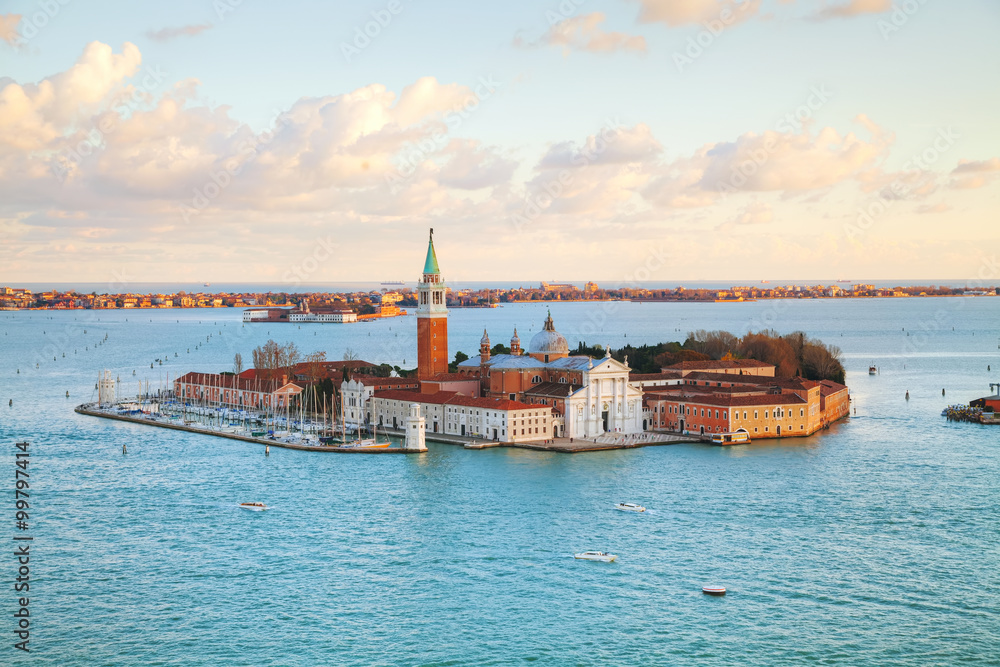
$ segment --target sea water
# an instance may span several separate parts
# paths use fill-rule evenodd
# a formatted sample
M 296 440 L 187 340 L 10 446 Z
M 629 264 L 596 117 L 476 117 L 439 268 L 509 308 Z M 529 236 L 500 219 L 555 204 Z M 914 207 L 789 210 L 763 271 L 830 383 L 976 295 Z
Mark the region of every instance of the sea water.
M 321 454 L 272 448 L 267 458 L 259 445 L 78 415 L 72 407 L 94 399 L 98 372 L 111 369 L 123 394 L 160 388 L 185 371 L 231 371 L 236 351 L 249 366 L 252 348 L 271 338 L 338 359 L 347 351 L 364 360 L 413 367 L 416 355 L 414 317 L 348 325 L 242 324 L 239 309 L 0 313 L 0 536 L 31 535 L 30 655 L 16 650 L 13 547 L 0 556 L 0 665 L 499 665 L 504 664 L 727 665 L 734 664 L 943 665 L 1000 663 L 1000 428 L 946 422 L 940 409 L 985 395 L 1000 378 L 1000 298 L 915 298 L 911 299 L 770 301 L 743 303 L 557 303 L 454 310 L 449 315 L 450 351 L 476 355 L 484 327 L 493 342 L 508 343 L 515 325 L 525 346 L 540 329 L 548 309 L 570 344 L 632 345 L 678 340 L 697 329 L 802 331 L 841 348 L 853 400 L 851 417 L 814 436 L 725 448 L 691 444 L 570 455 L 512 449 L 471 450 L 430 442 L 427 454 L 402 456 Z M 15 441 L 30 440 L 30 518 L 27 532 L 14 529 Z M 587 549 L 619 554 L 612 564 L 573 560 L 572 554 Z M 640 502 L 650 510 L 638 515 L 613 510 L 615 502 Z M 705 597 L 702 585 L 726 585 L 725 598 Z M 243 512 L 237 504 L 265 501 L 267 512 Z

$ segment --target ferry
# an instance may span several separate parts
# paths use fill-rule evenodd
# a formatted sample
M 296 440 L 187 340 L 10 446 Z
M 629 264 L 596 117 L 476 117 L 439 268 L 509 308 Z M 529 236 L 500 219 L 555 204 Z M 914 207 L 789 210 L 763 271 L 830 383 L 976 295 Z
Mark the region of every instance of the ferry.
M 245 503 L 240 503 L 239 507 L 243 509 L 254 511 L 263 511 L 267 509 L 267 507 L 264 503 L 258 502 L 249 502 Z
M 712 435 L 711 444 L 716 445 L 748 444 L 751 442 L 748 431 L 740 429 L 735 432 L 729 433 L 718 433 Z
M 604 562 L 612 562 L 618 557 L 615 555 L 598 551 L 587 551 L 581 553 L 573 554 L 575 559 Z
M 641 512 L 645 512 L 646 508 L 640 505 L 632 503 L 619 503 L 615 505 L 615 508 L 622 511 Z

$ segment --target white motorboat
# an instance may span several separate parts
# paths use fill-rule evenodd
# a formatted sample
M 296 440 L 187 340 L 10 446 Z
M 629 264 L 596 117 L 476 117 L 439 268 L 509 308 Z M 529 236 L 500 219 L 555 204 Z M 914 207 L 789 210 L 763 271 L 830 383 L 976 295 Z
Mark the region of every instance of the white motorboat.
M 726 594 L 726 588 L 721 586 L 705 586 L 701 589 L 703 593 L 709 595 L 721 596 Z
M 258 502 L 250 502 L 246 503 L 240 503 L 239 508 L 245 509 L 253 511 L 263 511 L 267 509 L 267 507 L 264 503 Z
M 632 503 L 619 503 L 615 505 L 615 508 L 622 511 L 641 512 L 645 512 L 646 508 L 640 505 Z
M 607 553 L 598 551 L 588 551 L 574 554 L 575 559 L 606 562 L 613 562 L 617 557 L 617 555 Z

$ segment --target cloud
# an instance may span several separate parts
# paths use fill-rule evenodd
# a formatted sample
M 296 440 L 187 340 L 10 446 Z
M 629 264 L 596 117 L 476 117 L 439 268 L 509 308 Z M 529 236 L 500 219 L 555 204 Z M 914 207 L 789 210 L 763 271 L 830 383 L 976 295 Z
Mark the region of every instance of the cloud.
M 18 39 L 17 28 L 22 18 L 20 14 L 0 14 L 0 40 L 12 45 L 14 45 Z
M 344 94 L 301 98 L 281 113 L 272 127 L 259 131 L 232 117 L 227 106 L 208 107 L 199 98 L 197 79 L 163 84 L 138 94 L 139 104 L 116 105 L 119 96 L 133 97 L 142 56 L 134 45 L 126 44 L 119 55 L 97 42 L 88 45 L 73 67 L 32 85 L 0 78 L 0 202 L 22 209 L 41 206 L 77 210 L 114 209 L 119 212 L 139 212 L 143 217 L 181 220 L 179 212 L 186 206 L 207 217 L 233 211 L 279 210 L 284 213 L 335 210 L 346 216 L 374 216 L 386 219 L 462 208 L 461 195 L 471 190 L 507 186 L 517 163 L 475 140 L 455 140 L 447 134 L 462 118 L 488 102 L 470 88 L 425 77 L 395 92 L 375 83 Z M 389 192 L 388 179 L 399 176 L 401 157 L 406 155 L 409 168 L 397 192 Z M 89 227 L 106 227 L 82 220 Z
M 952 172 L 952 174 L 959 174 L 983 172 L 1000 171 L 1000 158 L 990 158 L 992 159 L 978 161 L 960 160 L 958 166 Z
M 604 131 L 587 137 L 579 148 L 573 142 L 560 142 L 550 147 L 540 160 L 538 166 L 540 170 L 585 166 L 592 164 L 620 164 L 647 161 L 659 155 L 663 149 L 659 142 L 653 137 L 651 129 L 647 125 L 640 123 L 630 128 L 623 127 L 615 120 L 607 126 Z
M 82 55 L 71 68 L 34 84 L 21 85 L 9 79 L 0 80 L 0 146 L 23 151 L 45 148 L 50 142 L 54 142 L 88 118 L 112 95 L 124 88 L 124 79 L 134 74 L 141 63 L 141 54 L 133 44 L 125 43 L 121 54 L 114 54 L 109 46 L 94 41 L 86 46 Z M 0 177 L 4 174 L 3 165 L 0 161 Z
M 515 161 L 501 157 L 495 149 L 481 146 L 476 140 L 453 140 L 443 152 L 451 157 L 440 170 L 439 181 L 443 186 L 467 190 L 472 190 L 496 186 L 508 183 L 517 165 Z
M 606 32 L 600 28 L 606 17 L 602 12 L 594 12 L 586 15 L 569 18 L 556 24 L 541 38 L 540 43 L 552 46 L 562 46 L 564 56 L 572 50 L 585 51 L 593 53 L 608 53 L 618 51 L 629 51 L 646 52 L 646 40 L 641 36 L 634 36 L 619 32 Z M 515 45 L 522 45 L 519 39 L 515 39 Z
M 934 214 L 946 212 L 953 209 L 952 207 L 944 203 L 932 204 L 934 205 L 924 204 L 919 206 L 914 210 L 919 214 Z
M 860 15 L 882 13 L 892 10 L 892 0 L 849 0 L 845 3 L 825 8 L 816 13 L 813 18 L 819 20 L 842 18 L 848 18 Z
M 783 133 L 768 131 L 761 134 L 747 133 L 732 141 L 705 145 L 690 156 L 679 158 L 664 167 L 643 194 L 648 199 L 661 206 L 674 207 L 706 206 L 724 196 L 740 192 L 781 192 L 788 195 L 828 188 L 848 180 L 857 178 L 884 158 L 894 138 L 862 115 L 855 119 L 870 131 L 872 138 L 866 141 L 853 133 L 842 135 L 832 128 L 821 128 L 814 137 L 806 127 L 801 133 Z
M 954 177 L 949 186 L 955 189 L 978 189 L 996 180 L 997 174 L 1000 170 L 1000 158 L 992 158 L 987 160 L 974 161 L 968 160 L 960 160 L 958 165 L 951 173 Z
M 752 225 L 765 224 L 771 222 L 773 218 L 772 208 L 770 204 L 756 200 L 753 200 L 739 211 L 736 216 L 725 224 L 720 228 L 729 228 L 735 225 Z
M 155 31 L 150 30 L 146 33 L 147 37 L 156 42 L 167 42 L 182 36 L 195 36 L 213 27 L 211 24 L 197 24 L 171 28 L 165 28 Z
M 637 0 L 640 5 L 639 22 L 644 23 L 662 22 L 671 28 L 691 24 L 699 25 L 709 21 L 720 21 L 726 26 L 734 25 L 758 15 L 760 7 L 760 0 Z

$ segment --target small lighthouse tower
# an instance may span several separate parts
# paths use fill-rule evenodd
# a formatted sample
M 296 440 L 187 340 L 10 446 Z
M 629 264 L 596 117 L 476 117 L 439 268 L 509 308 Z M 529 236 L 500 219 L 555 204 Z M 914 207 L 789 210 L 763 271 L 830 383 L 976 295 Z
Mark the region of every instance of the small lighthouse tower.
M 406 427 L 405 443 L 404 448 L 409 451 L 417 451 L 422 452 L 427 451 L 425 440 L 425 429 L 426 419 L 420 414 L 420 405 L 417 403 L 411 403 L 409 407 L 409 413 L 405 421 Z

